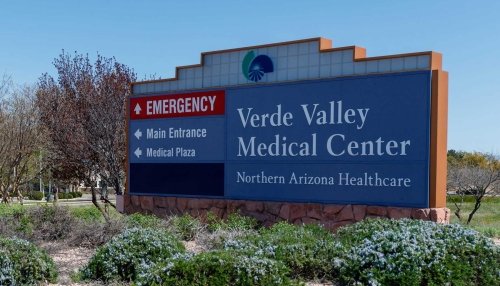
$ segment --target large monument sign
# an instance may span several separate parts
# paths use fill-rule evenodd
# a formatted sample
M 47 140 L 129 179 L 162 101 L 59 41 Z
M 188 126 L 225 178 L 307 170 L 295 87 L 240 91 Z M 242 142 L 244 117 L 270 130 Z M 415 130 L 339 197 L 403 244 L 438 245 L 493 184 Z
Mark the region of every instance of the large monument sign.
M 318 38 L 299 41 L 204 53 L 201 65 L 178 67 L 175 79 L 135 83 L 129 103 L 128 134 L 128 185 L 127 204 L 131 210 L 137 207 L 155 212 L 177 212 L 187 208 L 191 212 L 211 210 L 223 214 L 236 204 L 237 208 L 265 214 L 260 220 L 273 220 L 273 211 L 259 205 L 274 206 L 274 216 L 290 220 L 291 214 L 282 215 L 283 204 L 288 206 L 321 207 L 316 220 L 323 221 L 324 210 L 329 206 L 346 206 L 363 209 L 366 217 L 368 209 L 397 209 L 401 216 L 413 217 L 414 210 L 445 208 L 447 99 L 447 74 L 441 70 L 441 56 L 433 51 L 371 58 L 366 58 L 364 49 L 357 47 L 332 48 L 329 40 Z M 307 210 L 298 219 L 311 218 Z

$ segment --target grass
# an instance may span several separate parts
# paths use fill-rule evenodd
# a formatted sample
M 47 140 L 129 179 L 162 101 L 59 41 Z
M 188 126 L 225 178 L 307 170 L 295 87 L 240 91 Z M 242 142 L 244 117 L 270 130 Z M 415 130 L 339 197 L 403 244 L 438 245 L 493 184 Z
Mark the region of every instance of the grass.
M 105 221 L 102 215 L 97 208 L 93 205 L 83 205 L 78 206 L 68 205 L 72 215 L 76 218 L 89 222 L 96 221 Z M 25 212 L 28 208 L 32 207 L 45 205 L 50 206 L 54 205 L 51 203 L 42 203 L 25 205 L 21 205 L 17 203 L 7 204 L 0 203 L 0 217 L 5 216 L 9 216 L 13 215 L 17 213 Z M 122 215 L 113 208 L 109 207 L 110 216 L 113 218 L 119 217 Z
M 18 204 L 8 204 L 0 203 L 0 217 L 2 217 L 12 215 L 15 213 L 17 213 L 21 212 L 26 209 L 26 206 L 25 206 Z
M 469 227 L 473 228 L 482 233 L 490 237 L 500 237 L 500 197 L 490 197 L 484 198 L 480 208 L 475 214 L 470 222 Z M 474 206 L 474 201 L 472 197 L 466 197 L 462 206 L 461 216 L 463 217 L 460 221 L 454 213 L 456 208 L 452 201 L 457 198 L 455 197 L 449 196 L 447 205 L 451 212 L 451 222 L 465 225 L 469 214 L 472 210 Z

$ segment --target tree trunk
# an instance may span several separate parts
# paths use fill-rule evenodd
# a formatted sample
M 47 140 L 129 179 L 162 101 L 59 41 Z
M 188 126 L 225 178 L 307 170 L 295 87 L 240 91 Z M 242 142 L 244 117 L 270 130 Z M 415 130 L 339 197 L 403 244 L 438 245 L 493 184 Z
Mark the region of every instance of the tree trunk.
M 0 186 L 0 188 L 2 196 L 2 203 L 8 204 L 9 203 L 10 203 L 9 197 L 8 188 L 3 187 L 5 186 Z
M 482 197 L 478 198 L 476 198 L 476 202 L 475 203 L 474 208 L 470 214 L 469 214 L 467 222 L 467 226 L 469 224 L 477 210 L 480 208 L 481 204 Z
M 19 189 L 18 187 L 17 192 L 17 194 L 16 194 L 18 198 L 18 200 L 21 206 L 22 204 L 23 206 L 23 197 L 22 193 Z
M 115 178 L 114 181 L 115 194 L 118 195 L 122 195 L 122 193 L 120 181 L 118 178 Z
M 107 222 L 109 222 L 110 219 L 108 213 L 102 208 L 97 199 L 97 191 L 93 184 L 90 184 L 91 187 L 92 201 L 94 205 L 101 213 Z
M 57 186 L 54 186 L 53 197 L 54 195 L 54 203 L 55 205 L 58 201 L 58 196 L 59 190 Z

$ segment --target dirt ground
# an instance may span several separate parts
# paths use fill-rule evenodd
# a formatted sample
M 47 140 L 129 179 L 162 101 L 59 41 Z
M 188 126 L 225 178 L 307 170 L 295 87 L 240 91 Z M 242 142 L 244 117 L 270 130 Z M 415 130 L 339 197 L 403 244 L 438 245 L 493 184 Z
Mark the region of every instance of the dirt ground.
M 71 273 L 78 271 L 78 269 L 85 265 L 93 254 L 95 250 L 86 248 L 78 247 L 70 247 L 63 244 L 55 243 L 47 243 L 42 246 L 49 254 L 54 260 L 57 266 L 59 273 L 58 284 L 48 284 L 51 285 L 72 285 L 76 286 L 85 285 L 93 285 L 91 284 L 83 284 L 73 283 L 71 277 Z

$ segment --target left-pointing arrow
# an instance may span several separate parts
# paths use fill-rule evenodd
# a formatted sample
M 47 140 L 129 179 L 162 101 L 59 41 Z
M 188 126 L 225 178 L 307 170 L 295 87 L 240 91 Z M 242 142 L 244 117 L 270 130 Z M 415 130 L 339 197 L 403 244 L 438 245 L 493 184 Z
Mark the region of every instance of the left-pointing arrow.
M 139 147 L 135 150 L 134 154 L 135 154 L 139 159 L 142 154 L 142 151 Z
M 142 110 L 139 103 L 137 103 L 134 109 L 134 110 L 136 114 L 136 115 L 140 114 L 141 110 Z
M 140 140 L 140 139 L 142 135 L 142 133 L 140 129 L 137 129 L 137 130 L 134 134 L 137 139 Z

